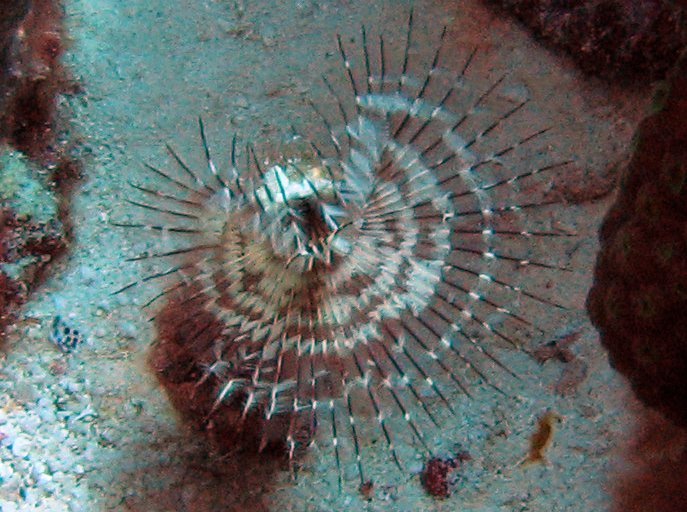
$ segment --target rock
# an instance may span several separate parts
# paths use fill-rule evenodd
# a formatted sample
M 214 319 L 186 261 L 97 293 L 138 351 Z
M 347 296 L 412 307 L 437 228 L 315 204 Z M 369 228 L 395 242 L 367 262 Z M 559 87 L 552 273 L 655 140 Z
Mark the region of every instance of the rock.
M 31 414 L 19 420 L 18 424 L 21 429 L 25 432 L 29 434 L 35 434 L 41 422 L 40 417 L 34 414 Z
M 637 396 L 646 404 L 659 410 L 669 418 L 687 427 L 687 287 L 687 150 L 687 59 L 682 59 L 669 82 L 669 91 L 661 110 L 643 121 L 637 131 L 635 152 L 625 174 L 617 200 L 606 216 L 600 232 L 600 251 L 596 263 L 594 283 L 588 298 L 587 305 L 591 319 L 601 334 L 601 342 L 608 351 L 611 364 L 628 378 Z
M 18 382 L 14 388 L 14 398 L 18 401 L 27 404 L 35 402 L 39 397 L 38 393 L 35 387 L 31 383 L 27 382 Z
M 14 441 L 11 447 L 12 453 L 15 457 L 23 459 L 28 457 L 31 449 L 32 444 L 29 438 L 19 435 Z
M 687 34 L 684 12 L 673 2 L 666 0 L 595 0 L 584 2 L 563 2 L 551 0 L 491 0 L 496 4 L 511 13 L 534 32 L 537 37 L 556 47 L 567 51 L 584 72 L 623 82 L 634 80 L 648 81 L 663 78 L 673 65 L 687 43 Z

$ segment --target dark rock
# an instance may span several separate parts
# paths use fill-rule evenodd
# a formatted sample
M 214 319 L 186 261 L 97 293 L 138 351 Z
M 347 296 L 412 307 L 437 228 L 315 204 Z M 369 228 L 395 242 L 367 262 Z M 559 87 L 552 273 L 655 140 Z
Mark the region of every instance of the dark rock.
M 637 133 L 635 153 L 625 173 L 618 198 L 606 217 L 600 233 L 601 247 L 596 266 L 594 283 L 588 298 L 588 308 L 592 321 L 601 333 L 601 341 L 608 350 L 615 368 L 628 377 L 636 394 L 644 403 L 659 410 L 676 423 L 687 426 L 687 123 L 687 59 L 683 59 L 671 77 L 669 91 L 662 109 L 642 122 Z
M 570 54 L 584 72 L 616 81 L 627 82 L 635 80 L 645 82 L 664 77 L 674 64 L 687 43 L 687 25 L 684 11 L 670 0 L 597 0 L 578 2 L 554 0 L 490 0 L 511 13 L 545 42 Z

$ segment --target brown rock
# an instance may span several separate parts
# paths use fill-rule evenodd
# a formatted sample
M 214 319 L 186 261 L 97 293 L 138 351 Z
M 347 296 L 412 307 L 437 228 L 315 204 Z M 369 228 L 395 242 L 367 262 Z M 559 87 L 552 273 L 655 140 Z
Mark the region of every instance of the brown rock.
M 683 59 L 670 80 L 670 89 L 662 110 L 644 120 L 639 127 L 635 152 L 625 175 L 617 201 L 609 212 L 601 229 L 601 249 L 597 261 L 594 284 L 588 299 L 589 312 L 616 369 L 628 377 L 638 397 L 646 404 L 658 409 L 675 422 L 687 426 L 687 257 L 687 126 L 684 121 L 687 117 L 687 60 Z

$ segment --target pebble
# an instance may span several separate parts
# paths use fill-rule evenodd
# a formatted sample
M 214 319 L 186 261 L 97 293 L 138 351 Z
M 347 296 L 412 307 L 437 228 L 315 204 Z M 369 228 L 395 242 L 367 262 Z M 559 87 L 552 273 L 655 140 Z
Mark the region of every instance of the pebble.
M 119 332 L 123 337 L 131 339 L 136 338 L 137 332 L 136 326 L 131 322 L 124 320 L 117 323 L 117 328 Z
M 38 480 L 42 474 L 49 472 L 47 466 L 44 462 L 38 461 L 33 464 L 31 468 L 31 475 L 34 480 Z
M 26 437 L 22 436 L 18 436 L 14 441 L 11 449 L 12 453 L 15 457 L 23 459 L 27 457 L 30 454 L 32 442 Z
M 29 434 L 35 434 L 41 422 L 40 416 L 31 414 L 21 419 L 18 423 L 19 427 L 25 432 Z
M 75 421 L 70 424 L 70 431 L 81 436 L 90 436 L 91 428 L 89 423 L 81 421 Z
M 7 501 L 3 501 L 1 502 L 2 506 L 2 512 L 18 512 L 19 510 L 18 505 L 12 502 Z
M 104 443 L 108 444 L 115 445 L 121 440 L 121 434 L 117 431 L 113 429 L 106 429 L 100 432 L 100 437 Z
M 0 461 L 0 483 L 7 481 L 14 473 L 12 466 L 7 462 Z
M 3 483 L 3 491 L 14 492 L 18 491 L 22 484 L 22 479 L 18 472 L 16 471 L 9 475 L 8 477 Z
M 43 396 L 45 397 L 42 397 L 38 400 L 37 405 L 40 408 L 52 408 L 54 404 L 52 400 L 50 398 Z
M 52 476 L 47 473 L 39 473 L 35 479 L 36 485 L 47 490 L 51 490 L 55 488 Z
M 85 285 L 86 284 L 90 284 L 94 282 L 99 275 L 97 271 L 93 267 L 86 265 L 80 265 L 78 272 Z
M 68 479 L 66 474 L 62 471 L 54 471 L 52 475 L 53 481 L 61 485 L 67 484 L 69 479 Z
M 12 445 L 18 433 L 16 428 L 10 423 L 3 427 L 2 433 L 4 437 L 0 440 L 0 445 L 4 446 L 8 446 Z
M 52 423 L 56 421 L 57 417 L 52 407 L 42 407 L 38 409 L 38 416 L 42 422 L 47 423 Z
M 88 492 L 86 486 L 82 484 L 74 487 L 70 491 L 73 497 L 76 498 L 76 501 L 86 501 L 88 497 Z
M 61 311 L 69 308 L 67 306 L 67 301 L 65 297 L 60 294 L 55 293 L 50 295 L 50 299 L 53 301 L 54 310 Z
M 57 479 L 57 475 L 63 471 L 68 470 L 71 466 L 73 458 L 69 450 L 64 448 L 59 449 L 59 453 L 54 455 L 46 461 L 49 469 L 55 479 Z
M 107 330 L 103 327 L 98 327 L 94 329 L 93 334 L 96 338 L 104 338 L 107 334 Z
M 34 402 L 39 398 L 37 391 L 33 385 L 27 382 L 18 382 L 14 387 L 14 398 L 18 401 L 27 404 Z
M 52 497 L 49 497 L 42 501 L 43 510 L 47 510 L 51 512 L 66 512 L 70 509 L 63 503 Z
M 61 382 L 63 389 L 67 392 L 71 394 L 81 396 L 83 391 L 83 387 L 80 383 L 70 380 L 63 379 Z
M 51 430 L 50 435 L 53 442 L 57 443 L 61 443 L 65 440 L 68 435 L 68 431 L 64 427 L 60 426 L 54 426 Z
M 408 468 L 408 473 L 413 475 L 421 473 L 424 467 L 424 465 L 423 461 L 418 461 L 416 460 L 411 463 Z
M 87 509 L 85 505 L 78 499 L 75 499 L 69 502 L 69 511 L 72 512 L 85 512 Z M 84 504 L 85 502 L 87 500 L 84 500 Z
M 99 446 L 97 442 L 93 441 L 89 441 L 86 446 L 82 453 L 82 458 L 87 462 L 92 463 L 96 461 L 98 454 L 99 450 Z
M 131 305 L 134 301 L 134 299 L 130 293 L 120 293 L 112 296 L 112 302 L 117 306 L 126 306 Z M 99 306 L 107 312 L 110 308 L 109 303 L 105 302 L 101 302 Z
M 96 313 L 97 316 L 103 316 L 107 315 L 110 311 L 112 306 L 112 304 L 109 298 L 107 298 L 102 300 L 97 304 Z
M 235 115 L 231 116 L 230 120 L 233 126 L 239 126 L 245 123 L 247 119 L 246 116 L 238 114 L 239 115 Z
M 248 99 L 244 96 L 240 95 L 236 97 L 234 101 L 234 105 L 238 108 L 242 108 L 244 109 L 249 107 L 249 103 Z
M 295 4 L 296 8 L 299 12 L 301 16 L 311 16 L 314 10 L 314 6 L 310 0 L 297 0 Z
M 531 97 L 531 93 L 525 85 L 519 84 L 517 85 L 511 85 L 506 87 L 502 90 L 501 94 L 504 98 L 509 99 L 515 103 L 519 103 L 526 100 Z
M 108 387 L 102 386 L 95 386 L 97 387 L 93 387 L 91 391 L 91 395 L 94 397 L 101 397 L 106 395 L 109 391 Z
M 24 487 L 20 490 L 20 494 L 23 499 L 23 506 L 26 510 L 33 509 L 37 503 L 39 499 L 38 493 L 37 489 L 30 487 Z

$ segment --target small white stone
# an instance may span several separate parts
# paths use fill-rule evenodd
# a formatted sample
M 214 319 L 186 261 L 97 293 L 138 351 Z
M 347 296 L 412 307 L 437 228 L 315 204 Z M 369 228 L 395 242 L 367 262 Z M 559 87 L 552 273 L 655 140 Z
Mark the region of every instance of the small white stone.
M 12 452 L 15 457 L 22 459 L 28 457 L 32 445 L 31 441 L 27 438 L 23 436 L 18 436 L 14 441 L 12 448 Z
M 90 434 L 91 430 L 90 424 L 82 421 L 75 421 L 70 423 L 70 429 L 72 433 L 77 434 L 81 436 L 87 436 Z
M 43 423 L 52 423 L 56 421 L 56 416 L 54 411 L 51 406 L 47 407 L 42 407 L 38 409 L 38 416 Z
M 46 460 L 48 465 L 50 472 L 53 473 L 53 478 L 58 481 L 62 476 L 62 471 L 67 468 L 64 460 L 57 456 L 53 456 Z
M 38 461 L 33 464 L 30 471 L 31 475 L 34 480 L 37 480 L 41 474 L 46 472 L 47 471 L 47 467 L 44 462 Z
M 0 504 L 2 505 L 2 512 L 18 512 L 19 508 L 18 509 L 18 505 L 12 502 L 6 501 L 3 500 Z
M 15 385 L 14 390 L 14 397 L 16 400 L 25 404 L 29 404 L 35 402 L 39 397 L 38 393 L 35 387 L 31 384 L 27 382 L 20 382 Z
M 14 473 L 14 471 L 11 465 L 7 462 L 2 461 L 1 463 L 0 461 L 0 483 L 1 483 L 8 480 Z
M 35 510 L 35 506 L 39 500 L 39 494 L 38 490 L 34 487 L 23 487 L 23 499 L 22 508 L 26 510 Z
M 40 506 L 41 506 L 40 510 L 46 510 L 52 512 L 67 512 L 68 508 L 66 504 L 62 501 L 54 497 L 46 497 L 43 501 L 42 499 Z
M 112 297 L 112 302 L 117 306 L 126 306 L 131 305 L 134 301 L 134 299 L 130 293 L 120 293 Z M 110 309 L 109 303 L 105 308 L 105 303 L 101 303 L 100 307 L 106 310 L 106 311 Z
M 10 423 L 3 427 L 3 435 L 5 436 L 0 439 L 0 445 L 5 446 L 11 446 L 15 439 L 18 434 L 16 428 Z
M 53 303 L 55 311 L 62 311 L 68 308 L 66 306 L 67 304 L 66 299 L 63 295 L 56 293 L 50 295 L 50 297 Z
M 83 385 L 80 383 L 72 380 L 62 379 L 61 383 L 66 391 L 71 394 L 81 396 L 83 389 Z
M 88 488 L 83 484 L 77 485 L 70 490 L 70 492 L 77 502 L 85 503 L 89 500 L 89 495 Z
M 98 276 L 98 272 L 93 268 L 87 265 L 81 265 L 79 268 L 79 273 L 81 278 L 85 284 L 89 284 L 94 282 Z
M 23 418 L 19 423 L 20 428 L 25 432 L 29 434 L 35 434 L 36 431 L 41 422 L 41 420 L 38 415 L 33 415 L 33 414 Z
M 52 476 L 54 482 L 57 483 L 61 485 L 65 483 L 66 483 L 66 476 L 64 472 L 60 471 L 56 471 Z
M 136 338 L 137 332 L 136 326 L 132 322 L 126 321 L 121 321 L 117 323 L 117 328 L 119 332 L 123 337 L 131 339 Z
M 56 427 L 52 429 L 52 434 L 51 434 L 53 439 L 56 443 L 60 443 L 65 440 L 68 435 L 68 430 L 60 426 L 56 426 Z
M 249 103 L 248 99 L 244 96 L 242 95 L 238 95 L 234 100 L 234 104 L 236 107 L 245 109 L 249 107 Z
M 16 471 L 8 477 L 3 483 L 3 492 L 8 492 L 12 493 L 14 492 L 18 492 L 20 488 L 23 484 L 23 477 Z
M 82 512 L 86 511 L 85 505 L 81 503 L 77 500 L 73 500 L 69 502 L 69 508 L 70 512 Z
M 46 489 L 51 488 L 53 483 L 53 479 L 51 475 L 46 473 L 42 473 L 38 475 L 38 476 L 35 480 L 37 485 L 42 488 Z

